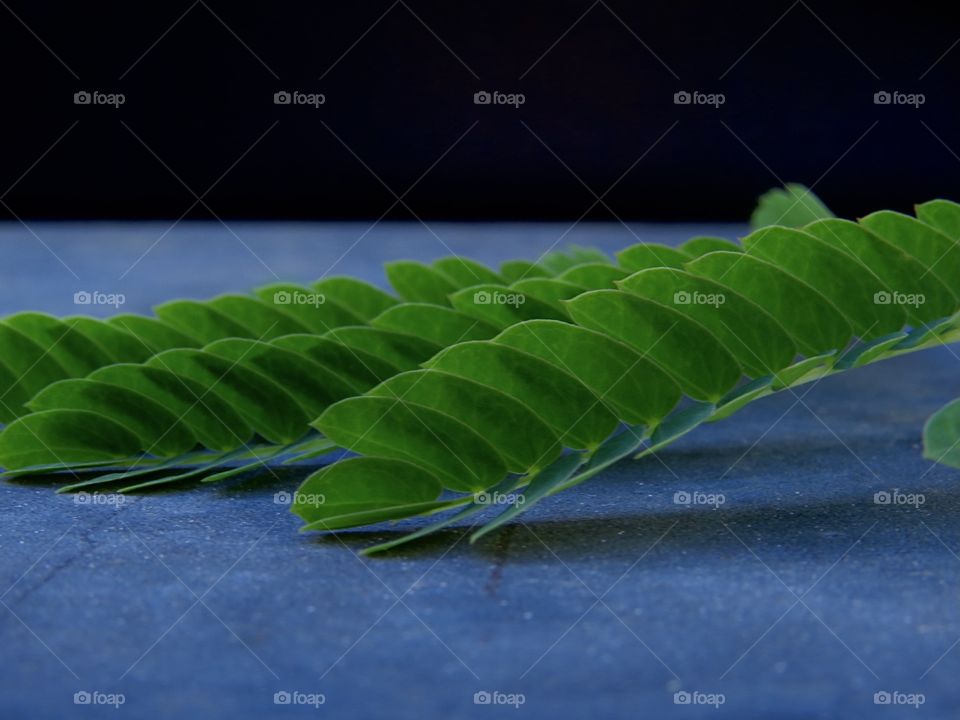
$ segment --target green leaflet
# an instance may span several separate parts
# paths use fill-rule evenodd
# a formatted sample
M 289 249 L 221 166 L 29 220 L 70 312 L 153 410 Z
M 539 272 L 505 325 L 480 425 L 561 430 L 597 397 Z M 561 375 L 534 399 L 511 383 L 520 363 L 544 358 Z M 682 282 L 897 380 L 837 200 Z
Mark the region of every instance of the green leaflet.
M 719 399 L 735 385 L 741 374 L 737 361 L 704 327 L 678 311 L 629 293 L 609 290 L 599 290 L 585 293 L 568 302 L 571 315 L 578 324 L 611 336 L 634 348 L 670 375 L 686 394 L 701 400 Z M 693 347 L 699 348 L 694 354 L 688 350 Z
M 138 450 L 168 457 L 180 455 L 193 448 L 197 441 L 192 432 L 172 413 L 146 395 L 123 387 L 85 378 L 59 381 L 45 388 L 28 403 L 28 407 L 35 412 L 47 410 L 54 412 L 61 412 L 66 410 L 89 411 L 108 419 L 127 429 L 139 439 Z
M 446 349 L 426 363 L 426 367 L 439 370 L 487 385 L 515 398 L 527 406 L 558 433 L 566 446 L 577 448 L 590 448 L 599 445 L 616 427 L 617 419 L 607 410 L 598 397 L 571 374 L 531 354 L 503 345 L 486 341 L 459 344 Z
M 448 304 L 447 297 L 458 289 L 457 285 L 447 276 L 437 270 L 413 261 L 397 261 L 385 264 L 385 272 L 391 284 L 402 298 L 409 302 L 420 302 L 444 305 Z
M 292 499 L 291 510 L 308 523 L 302 530 L 332 530 L 400 518 L 444 507 L 449 503 L 437 500 L 442 489 L 441 483 L 421 468 L 402 461 L 379 458 L 360 457 L 347 459 L 313 473 L 298 489 Z
M 757 207 L 751 217 L 750 222 L 752 228 L 757 229 L 768 226 L 777 225 L 789 227 L 800 227 L 819 219 L 833 217 L 832 213 L 811 190 L 800 184 L 789 183 L 783 188 L 774 188 L 759 198 Z
M 514 283 L 512 289 L 528 297 L 533 298 L 549 305 L 565 319 L 570 319 L 563 302 L 585 291 L 586 288 L 551 278 L 528 278 Z
M 0 397 L 0 401 L 7 403 L 13 402 L 14 397 L 30 397 L 49 384 L 67 376 L 67 370 L 55 360 L 53 355 L 45 351 L 43 346 L 26 335 L 0 321 L 0 347 L 4 348 L 0 368 L 7 370 L 10 379 L 2 385 L 7 388 Z M 7 393 L 14 392 L 13 398 Z
M 718 237 L 706 236 L 697 236 L 686 241 L 679 246 L 678 250 L 693 258 L 712 252 L 719 251 L 738 251 L 742 248 L 736 243 L 726 239 Z
M 517 291 L 507 286 L 489 285 L 477 285 L 452 294 L 450 300 L 456 310 L 481 322 L 499 329 L 505 328 L 520 321 L 537 318 L 566 319 L 564 313 L 547 303 Z
M 207 306 L 241 322 L 252 336 L 261 340 L 274 338 L 293 333 L 309 332 L 310 328 L 307 324 L 300 322 L 294 315 L 284 311 L 285 305 L 277 303 L 271 305 L 249 296 L 241 295 L 221 295 L 205 302 Z
M 291 395 L 278 384 L 265 375 L 241 364 L 206 352 L 189 349 L 173 349 L 159 354 L 147 361 L 149 366 L 164 369 L 195 381 L 233 407 L 256 432 L 268 441 L 278 443 L 290 443 L 305 435 L 310 418 Z
M 313 284 L 313 289 L 323 294 L 326 302 L 333 300 L 339 307 L 350 308 L 350 313 L 364 321 L 370 320 L 397 304 L 398 300 L 369 284 L 350 277 L 331 277 L 319 281 Z M 352 322 L 340 324 L 356 324 Z
M 960 245 L 948 236 L 912 217 L 891 211 L 879 211 L 862 218 L 859 224 L 912 255 L 949 287 L 956 287 L 956 278 L 960 276 Z
M 513 260 L 502 263 L 500 269 L 501 276 L 509 283 L 517 282 L 521 280 L 533 278 L 549 278 L 553 274 L 543 267 L 535 263 L 524 260 Z
M 587 263 L 606 263 L 610 261 L 602 251 L 592 248 L 571 245 L 566 252 L 551 252 L 541 258 L 538 264 L 545 269 L 550 275 L 558 275 L 573 267 Z
M 190 300 L 175 300 L 160 305 L 153 309 L 158 318 L 188 336 L 203 344 L 226 337 L 257 338 L 258 336 L 237 321 L 206 303 Z
M 939 463 L 955 467 L 960 467 L 960 399 L 956 399 L 935 413 L 927 422 L 923 430 L 924 450 L 924 457 Z
M 330 404 L 355 394 L 351 386 L 323 365 L 296 352 L 269 343 L 234 338 L 219 340 L 205 347 L 204 351 L 257 371 L 281 385 L 298 403 L 307 417 L 316 417 Z
M 252 308 L 260 304 L 264 309 L 259 311 L 260 319 L 251 335 L 259 339 L 270 339 L 290 334 L 310 332 L 323 333 L 338 327 L 364 324 L 362 317 L 341 304 L 357 299 L 357 306 L 362 308 L 365 302 L 371 302 L 365 292 L 376 290 L 368 285 L 363 291 L 352 285 L 342 287 L 343 295 L 329 296 L 320 290 L 284 283 L 277 283 L 258 288 L 254 291 L 259 303 L 253 298 L 248 298 L 247 307 Z M 275 319 L 277 324 L 271 323 L 270 319 Z M 350 303 L 350 309 L 356 307 Z
M 229 403 L 216 394 L 207 392 L 204 386 L 188 378 L 179 376 L 167 369 L 137 364 L 117 364 L 98 369 L 88 379 L 123 387 L 148 397 L 160 404 L 185 424 L 204 447 L 219 451 L 233 450 L 252 440 L 253 430 Z
M 451 280 L 460 288 L 483 284 L 501 284 L 505 281 L 502 276 L 483 265 L 475 261 L 457 256 L 453 256 L 440 259 L 432 263 L 432 267 Z
M 336 342 L 333 338 L 310 335 L 291 335 L 272 341 L 274 345 L 294 351 L 314 360 L 333 372 L 353 389 L 355 393 L 360 394 L 387 378 L 401 371 L 398 366 L 367 351 Z
M 743 253 L 713 252 L 691 261 L 685 266 L 691 273 L 711 279 L 730 288 L 765 309 L 790 335 L 803 355 L 816 355 L 832 350 L 840 350 L 846 346 L 853 333 L 849 323 L 833 304 L 817 291 L 775 265 Z
M 150 350 L 150 354 L 177 347 L 199 347 L 201 343 L 193 338 L 154 318 L 128 314 L 121 314 L 109 318 L 106 322 L 112 326 L 116 326 L 128 333 Z
M 50 463 L 64 463 L 71 465 L 128 457 L 140 451 L 140 440 L 132 433 L 121 425 L 95 413 L 82 410 L 53 410 L 33 413 L 18 419 L 6 427 L 0 435 L 0 454 L 7 469 L 23 468 Z
M 913 322 L 922 324 L 941 318 L 955 311 L 958 305 L 957 297 L 935 274 L 928 272 L 920 262 L 903 250 L 853 222 L 839 219 L 829 219 L 815 222 L 805 227 L 804 232 L 814 236 L 870 268 L 885 285 L 887 294 L 894 292 L 908 296 L 923 297 L 925 302 L 906 304 L 902 306 Z
M 91 317 L 74 316 L 64 318 L 64 322 L 91 340 L 106 351 L 113 362 L 141 362 L 147 359 L 155 352 L 139 338 L 127 331 L 115 325 L 101 321 Z
M 497 343 L 510 346 L 535 356 L 577 377 L 618 417 L 629 423 L 655 425 L 670 412 L 680 399 L 680 389 L 667 373 L 626 345 L 604 334 L 566 323 L 547 320 L 535 320 L 518 324 L 505 330 L 493 340 Z M 603 362 L 597 362 L 597 358 L 603 358 Z
M 615 287 L 615 283 L 628 275 L 628 270 L 605 263 L 586 263 L 570 268 L 558 276 L 555 280 L 587 289 L 602 289 Z
M 742 240 L 748 254 L 771 262 L 821 293 L 841 312 L 859 337 L 869 340 L 900 329 L 906 321 L 906 315 L 900 304 L 877 302 L 877 297 L 890 294 L 891 289 L 865 265 L 846 254 L 817 239 L 806 236 L 803 231 L 785 228 L 771 227 L 755 231 Z
M 114 362 L 112 356 L 98 344 L 83 334 L 74 326 L 42 313 L 27 312 L 10 316 L 4 319 L 4 324 L 32 340 L 47 351 L 50 357 L 66 371 L 70 377 L 82 377 L 97 368 Z
M 441 346 L 413 335 L 368 327 L 345 327 L 336 329 L 326 334 L 325 337 L 340 343 L 349 349 L 384 359 L 397 368 L 404 370 L 413 369 L 440 350 Z
M 935 228 L 948 237 L 955 240 L 960 239 L 960 204 L 947 200 L 937 199 L 916 206 L 916 215 L 919 220 Z
M 421 303 L 405 303 L 390 308 L 370 321 L 373 327 L 400 333 L 416 334 L 442 347 L 464 341 L 488 339 L 497 333 L 496 328 L 483 320 L 446 307 Z
M 496 389 L 458 376 L 436 370 L 419 370 L 396 375 L 370 391 L 369 396 L 391 398 L 407 401 L 445 413 L 463 423 L 490 442 L 503 458 L 509 471 L 519 473 L 534 471 L 552 461 L 560 454 L 561 448 L 557 435 L 551 428 L 523 403 Z M 524 433 L 515 432 L 516 427 L 524 427 Z
M 791 362 L 797 353 L 795 344 L 777 321 L 758 305 L 726 287 L 705 278 L 670 269 L 649 269 L 633 274 L 618 285 L 622 289 L 660 304 L 671 307 L 698 322 L 709 330 L 737 360 L 748 377 L 759 377 L 784 368 Z
M 479 434 L 452 416 L 406 400 L 366 395 L 347 399 L 331 406 L 312 424 L 340 446 L 355 452 L 411 462 L 428 469 L 449 489 L 464 491 L 480 491 L 500 481 L 507 472 L 506 466 L 495 448 Z
M 685 252 L 659 244 L 650 243 L 633 245 L 617 253 L 618 262 L 623 269 L 632 272 L 657 267 L 666 267 L 681 268 L 691 258 Z
M 17 377 L 5 366 L 0 366 L 0 382 L 7 388 L 0 399 L 0 421 L 8 422 L 18 417 L 22 414 L 31 395 L 18 383 Z

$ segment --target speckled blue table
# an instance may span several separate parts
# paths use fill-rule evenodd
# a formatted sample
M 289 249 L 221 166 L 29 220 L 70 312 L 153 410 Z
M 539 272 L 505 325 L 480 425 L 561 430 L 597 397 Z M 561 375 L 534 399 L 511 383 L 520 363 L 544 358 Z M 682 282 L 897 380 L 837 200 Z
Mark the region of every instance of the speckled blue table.
M 592 482 L 538 505 L 519 523 L 471 547 L 457 528 L 384 558 L 364 560 L 354 550 L 418 522 L 335 538 L 297 534 L 298 521 L 273 501 L 274 493 L 297 482 L 304 470 L 286 470 L 273 479 L 132 498 L 122 506 L 77 505 L 72 497 L 53 494 L 45 482 L 0 484 L 0 718 L 127 717 L 546 718 L 956 718 L 960 701 L 960 473 L 922 461 L 918 442 L 924 417 L 960 391 L 960 361 L 948 348 L 898 359 L 755 404 L 728 421 L 701 429 L 652 460 L 622 463 Z M 204 297 L 281 278 L 307 281 L 330 270 L 382 282 L 381 261 L 403 257 L 431 259 L 452 251 L 488 262 L 537 255 L 559 239 L 612 250 L 636 241 L 622 225 L 553 225 L 379 224 L 231 224 L 50 224 L 0 225 L 0 313 L 29 309 L 72 314 L 75 291 L 122 293 L 131 312 L 175 296 Z M 643 240 L 673 243 L 705 230 L 733 237 L 740 227 L 631 226 Z M 725 496 L 720 508 L 676 506 L 673 493 L 697 489 Z M 922 506 L 875 505 L 874 492 L 893 489 L 924 494 Z M 124 695 L 122 707 L 74 705 L 75 692 Z M 886 691 L 901 700 L 924 699 L 922 706 L 876 706 L 873 694 Z M 296 693 L 288 706 L 273 703 L 276 692 Z M 477 692 L 498 693 L 489 705 L 474 703 Z

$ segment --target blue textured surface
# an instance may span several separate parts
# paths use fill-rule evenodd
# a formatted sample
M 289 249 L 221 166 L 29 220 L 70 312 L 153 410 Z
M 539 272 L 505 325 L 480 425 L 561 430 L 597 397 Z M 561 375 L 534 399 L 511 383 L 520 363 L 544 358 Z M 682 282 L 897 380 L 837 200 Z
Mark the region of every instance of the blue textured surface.
M 393 717 L 814 718 L 955 717 L 960 700 L 960 473 L 921 460 L 920 429 L 928 414 L 960 391 L 959 358 L 944 349 L 898 359 L 804 388 L 801 402 L 787 393 L 755 404 L 730 420 L 698 430 L 654 459 L 620 464 L 597 479 L 539 505 L 517 524 L 471 547 L 456 528 L 382 559 L 361 560 L 353 550 L 418 523 L 331 538 L 304 535 L 273 494 L 302 478 L 302 469 L 271 479 L 134 498 L 121 507 L 79 505 L 40 482 L 0 484 L 0 643 L 3 665 L 0 717 Z M 131 312 L 177 295 L 203 297 L 275 279 L 314 279 L 346 253 L 333 270 L 381 282 L 380 262 L 401 257 L 432 259 L 452 250 L 487 262 L 538 255 L 566 231 L 567 225 L 430 225 L 443 243 L 420 225 L 381 224 L 348 251 L 368 226 L 230 223 L 238 238 L 218 224 L 182 224 L 163 237 L 121 281 L 120 276 L 166 231 L 168 224 L 40 224 L 0 226 L 0 313 L 31 309 L 73 314 L 72 295 L 79 290 L 125 293 Z M 636 240 L 620 225 L 582 225 L 562 239 L 613 250 Z M 83 690 L 125 694 L 121 710 L 74 706 L 73 693 Z M 674 243 L 705 228 L 641 226 L 632 228 L 644 240 Z M 874 505 L 873 492 L 895 488 L 926 496 L 919 508 Z M 676 506 L 673 493 L 694 490 L 725 495 L 720 509 Z M 924 693 L 922 708 L 874 706 L 875 691 Z M 475 691 L 525 694 L 521 709 L 474 705 Z M 324 694 L 320 709 L 273 705 L 279 690 Z M 676 690 L 724 694 L 721 708 L 674 705 Z M 739 227 L 711 229 L 732 237 Z

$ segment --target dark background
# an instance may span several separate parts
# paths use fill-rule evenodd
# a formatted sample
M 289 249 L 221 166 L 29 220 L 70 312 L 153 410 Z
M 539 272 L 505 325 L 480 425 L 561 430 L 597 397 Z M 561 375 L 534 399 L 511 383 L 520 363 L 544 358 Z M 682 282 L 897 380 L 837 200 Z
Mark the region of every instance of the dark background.
M 342 3 L 232 3 L 216 0 L 146 3 L 0 2 L 0 138 L 0 212 L 10 218 L 211 218 L 378 218 L 391 207 L 388 218 L 524 219 L 609 218 L 744 220 L 759 193 L 783 179 L 811 184 L 837 212 L 853 215 L 881 207 L 905 208 L 933 196 L 960 197 L 960 129 L 957 124 L 958 26 L 948 4 L 799 1 L 722 3 L 682 1 L 631 3 L 622 0 L 458 3 L 421 0 Z M 527 102 L 520 108 L 474 105 L 473 93 L 483 89 L 524 93 Z M 124 93 L 127 102 L 119 109 L 72 104 L 77 90 Z M 327 102 L 319 108 L 273 105 L 278 90 L 324 93 Z M 720 108 L 674 105 L 678 90 L 724 93 L 726 101 Z M 923 107 L 874 105 L 873 94 L 880 90 L 925 94 Z

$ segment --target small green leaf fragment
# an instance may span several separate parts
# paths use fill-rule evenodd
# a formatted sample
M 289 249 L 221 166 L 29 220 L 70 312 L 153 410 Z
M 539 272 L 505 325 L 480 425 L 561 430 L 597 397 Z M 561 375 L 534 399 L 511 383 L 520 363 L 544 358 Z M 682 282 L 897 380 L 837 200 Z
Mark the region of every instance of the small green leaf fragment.
M 758 200 L 758 204 L 750 219 L 751 228 L 755 230 L 763 227 L 777 225 L 787 227 L 801 227 L 820 218 L 830 218 L 834 215 L 809 188 L 797 183 L 787 183 L 783 189 L 775 188 L 763 194 Z
M 924 457 L 933 461 L 953 467 L 960 468 L 960 398 L 946 405 L 929 418 L 924 428 L 923 434 L 924 448 Z

